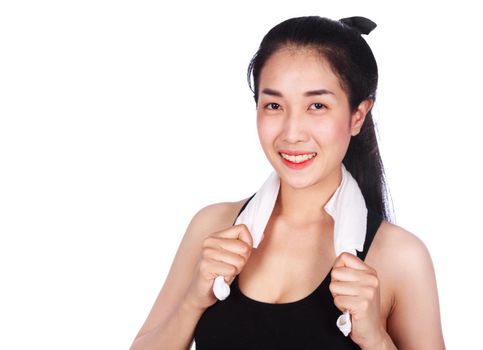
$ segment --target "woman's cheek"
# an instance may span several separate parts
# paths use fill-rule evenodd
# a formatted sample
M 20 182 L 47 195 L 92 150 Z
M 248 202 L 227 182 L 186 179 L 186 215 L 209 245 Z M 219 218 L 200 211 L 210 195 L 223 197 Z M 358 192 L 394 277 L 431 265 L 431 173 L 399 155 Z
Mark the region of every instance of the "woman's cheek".
M 345 126 L 341 125 L 341 123 L 321 123 L 312 125 L 313 136 L 321 146 L 323 148 L 328 149 L 332 149 L 338 153 L 345 153 L 348 146 L 348 142 L 350 141 L 350 134 Z
M 315 137 L 319 140 L 324 144 L 329 145 L 335 142 L 341 138 L 342 132 L 341 128 L 335 123 L 326 121 L 322 123 L 313 123 L 311 129 L 313 132 Z
M 270 143 L 276 136 L 279 129 L 279 126 L 275 119 L 272 119 L 261 116 L 257 116 L 257 128 L 260 140 L 262 140 L 262 143 Z
M 327 134 L 327 142 L 331 144 L 334 150 L 338 155 L 337 159 L 342 160 L 348 148 L 351 136 L 350 131 L 347 126 L 342 123 L 334 123 L 331 128 L 331 129 Z

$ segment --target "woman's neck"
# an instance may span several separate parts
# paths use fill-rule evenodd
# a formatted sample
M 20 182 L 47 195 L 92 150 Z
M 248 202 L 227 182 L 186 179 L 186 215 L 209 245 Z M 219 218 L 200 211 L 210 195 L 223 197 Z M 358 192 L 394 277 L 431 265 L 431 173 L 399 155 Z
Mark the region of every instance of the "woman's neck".
M 275 203 L 274 214 L 295 225 L 301 225 L 328 219 L 329 214 L 325 211 L 324 207 L 339 186 L 342 180 L 342 170 L 341 167 L 328 176 L 325 180 L 321 182 L 302 189 L 296 189 L 281 180 L 279 194 Z

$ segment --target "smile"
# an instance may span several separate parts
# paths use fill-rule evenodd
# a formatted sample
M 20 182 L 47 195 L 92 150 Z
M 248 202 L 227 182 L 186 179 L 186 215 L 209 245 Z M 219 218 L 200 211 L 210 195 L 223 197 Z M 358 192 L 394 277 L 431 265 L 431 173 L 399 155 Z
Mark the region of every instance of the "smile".
M 279 153 L 285 165 L 292 169 L 301 169 L 306 167 L 314 161 L 312 160 L 316 157 L 317 153 L 313 152 L 315 153 L 307 154 L 303 155 L 291 156 L 281 153 Z
M 310 159 L 316 156 L 318 154 L 315 152 L 313 153 L 307 154 L 294 156 L 283 153 L 280 153 L 280 154 L 284 159 L 288 160 L 293 163 L 301 163 Z

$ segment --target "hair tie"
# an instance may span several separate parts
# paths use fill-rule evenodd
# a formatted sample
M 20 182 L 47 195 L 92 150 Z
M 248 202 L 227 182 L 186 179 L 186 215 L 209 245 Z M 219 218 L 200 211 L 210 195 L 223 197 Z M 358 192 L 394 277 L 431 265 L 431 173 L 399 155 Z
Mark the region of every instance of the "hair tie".
M 358 31 L 361 34 L 368 34 L 377 26 L 376 23 L 365 17 L 359 16 L 352 16 L 354 17 L 349 17 L 340 19 L 339 21 Z

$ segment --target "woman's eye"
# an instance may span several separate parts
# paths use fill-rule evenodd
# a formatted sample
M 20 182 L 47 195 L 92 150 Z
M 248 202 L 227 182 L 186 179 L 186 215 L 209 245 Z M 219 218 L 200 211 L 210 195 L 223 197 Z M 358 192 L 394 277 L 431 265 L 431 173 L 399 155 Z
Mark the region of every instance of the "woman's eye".
M 326 108 L 326 106 L 324 104 L 320 103 L 312 103 L 314 104 L 310 105 L 316 107 L 314 108 L 318 110 L 321 109 Z
M 280 105 L 277 103 L 270 103 L 266 105 L 266 108 L 275 110 L 278 109 L 279 109 Z

